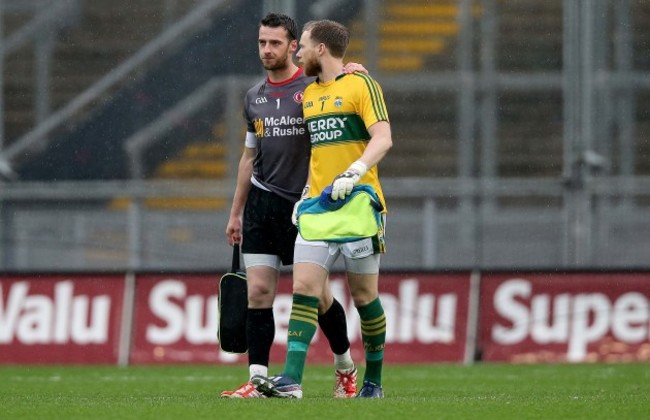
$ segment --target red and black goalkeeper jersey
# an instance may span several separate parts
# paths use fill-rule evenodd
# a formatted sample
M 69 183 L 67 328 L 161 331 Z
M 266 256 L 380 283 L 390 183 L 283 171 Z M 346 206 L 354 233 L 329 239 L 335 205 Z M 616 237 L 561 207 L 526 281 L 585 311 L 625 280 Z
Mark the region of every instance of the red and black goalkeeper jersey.
M 309 134 L 304 122 L 302 104 L 304 89 L 315 79 L 306 77 L 301 68 L 292 78 L 281 83 L 272 83 L 267 79 L 253 86 L 245 95 L 244 112 L 248 132 L 255 133 L 257 141 L 257 152 L 253 166 L 253 175 L 258 182 L 271 191 L 291 201 L 297 201 L 306 183 L 311 149 Z

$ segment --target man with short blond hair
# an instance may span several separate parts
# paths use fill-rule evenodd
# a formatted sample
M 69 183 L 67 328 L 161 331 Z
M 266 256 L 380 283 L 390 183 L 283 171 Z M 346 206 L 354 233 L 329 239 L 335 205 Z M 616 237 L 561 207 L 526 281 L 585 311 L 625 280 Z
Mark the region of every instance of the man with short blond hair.
M 385 209 L 385 202 L 378 176 L 377 165 L 392 146 L 391 130 L 381 88 L 370 76 L 361 73 L 342 74 L 340 70 L 349 41 L 349 31 L 345 26 L 330 20 L 308 22 L 303 31 L 297 56 L 307 76 L 317 76 L 317 80 L 306 88 L 303 103 L 303 112 L 311 138 L 311 154 L 306 197 L 317 197 L 331 185 L 331 200 L 344 199 L 358 182 L 372 186 Z M 385 249 L 384 233 L 385 211 L 382 225 L 377 235 L 357 241 L 347 242 L 307 241 L 298 233 L 294 254 L 293 302 L 288 331 L 288 349 L 283 373 L 274 377 L 254 376 L 252 381 L 258 391 L 270 397 L 301 398 L 303 373 L 308 349 L 317 327 L 319 297 L 328 289 L 327 279 L 334 262 L 343 255 L 349 288 L 361 320 L 361 327 L 366 363 L 363 385 L 357 398 L 383 398 L 382 373 L 386 332 L 386 321 L 378 290 L 380 255 Z

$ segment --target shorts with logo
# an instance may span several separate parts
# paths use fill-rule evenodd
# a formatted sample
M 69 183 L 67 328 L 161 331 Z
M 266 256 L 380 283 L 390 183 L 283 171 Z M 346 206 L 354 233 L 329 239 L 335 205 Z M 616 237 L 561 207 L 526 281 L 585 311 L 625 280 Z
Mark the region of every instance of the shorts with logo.
M 242 254 L 264 254 L 275 255 L 279 257 L 283 265 L 293 265 L 294 246 L 297 233 L 297 229 L 291 221 L 291 215 L 293 211 L 294 203 L 272 192 L 266 191 L 253 185 L 248 195 L 243 217 L 242 246 Z
M 379 274 L 380 255 L 385 252 L 385 223 L 386 219 L 384 214 L 382 218 L 382 226 L 378 235 L 357 241 L 344 243 L 306 240 L 299 234 L 297 235 L 294 254 L 294 263 L 312 263 L 320 266 L 329 272 L 340 255 L 343 256 L 346 269 L 347 272 L 362 274 Z

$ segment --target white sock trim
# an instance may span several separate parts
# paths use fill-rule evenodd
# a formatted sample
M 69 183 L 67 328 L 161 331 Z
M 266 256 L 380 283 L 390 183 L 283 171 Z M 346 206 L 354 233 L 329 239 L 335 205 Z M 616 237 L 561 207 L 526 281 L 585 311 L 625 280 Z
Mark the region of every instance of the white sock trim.
M 260 375 L 266 377 L 268 376 L 268 367 L 263 365 L 255 364 L 251 364 L 249 367 L 249 378 L 251 378 L 256 375 Z
M 354 363 L 351 357 L 350 348 L 346 352 L 341 355 L 334 354 L 334 358 L 335 368 L 338 370 L 345 370 L 354 368 Z

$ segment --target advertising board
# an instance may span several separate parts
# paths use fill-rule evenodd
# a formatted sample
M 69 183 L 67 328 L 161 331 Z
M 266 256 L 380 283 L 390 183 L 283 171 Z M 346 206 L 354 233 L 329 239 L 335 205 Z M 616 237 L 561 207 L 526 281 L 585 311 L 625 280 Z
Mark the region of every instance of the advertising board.
M 220 352 L 217 339 L 218 314 L 217 283 L 218 276 L 204 275 L 189 275 L 167 276 L 145 275 L 137 277 L 131 363 L 231 363 L 247 361 L 245 356 Z M 415 274 L 381 274 L 380 292 L 387 319 L 387 341 L 385 355 L 386 362 L 459 362 L 465 359 L 469 293 L 469 274 L 437 275 L 419 273 Z M 281 278 L 274 306 L 275 328 L 275 339 L 270 361 L 278 363 L 284 362 L 288 324 L 292 301 L 290 276 L 285 275 Z M 342 276 L 333 274 L 330 281 L 334 296 L 341 302 L 347 313 L 348 331 L 354 359 L 361 361 L 364 357 L 360 334 L 360 322 Z M 330 363 L 333 359 L 328 343 L 319 330 L 312 343 L 308 355 L 308 362 Z
M 593 362 L 650 360 L 650 275 L 639 273 L 532 273 L 528 274 L 490 273 L 482 274 L 480 300 L 480 347 L 483 361 L 516 362 Z
M 45 364 L 70 363 L 117 364 L 121 336 L 125 281 L 124 275 L 84 275 L 25 275 L 0 277 L 0 363 L 41 363 Z

